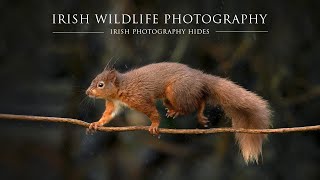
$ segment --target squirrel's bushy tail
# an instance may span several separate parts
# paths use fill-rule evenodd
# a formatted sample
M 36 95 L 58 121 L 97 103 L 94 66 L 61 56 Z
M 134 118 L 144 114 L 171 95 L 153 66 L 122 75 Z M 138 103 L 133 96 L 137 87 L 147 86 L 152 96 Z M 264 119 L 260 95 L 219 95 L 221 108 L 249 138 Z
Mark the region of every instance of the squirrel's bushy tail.
M 210 92 L 210 98 L 209 102 L 213 103 L 213 104 L 222 106 L 227 116 L 232 119 L 232 127 L 236 128 L 255 129 L 260 129 L 269 128 L 270 124 L 271 124 L 270 120 L 271 112 L 268 103 L 263 99 L 259 96 L 226 79 L 210 75 L 205 75 L 207 80 L 207 85 Z M 263 154 L 262 153 L 262 141 L 266 138 L 266 134 L 258 134 L 236 133 L 236 139 L 239 145 L 244 159 L 246 163 L 254 161 L 258 164 L 259 155 Z

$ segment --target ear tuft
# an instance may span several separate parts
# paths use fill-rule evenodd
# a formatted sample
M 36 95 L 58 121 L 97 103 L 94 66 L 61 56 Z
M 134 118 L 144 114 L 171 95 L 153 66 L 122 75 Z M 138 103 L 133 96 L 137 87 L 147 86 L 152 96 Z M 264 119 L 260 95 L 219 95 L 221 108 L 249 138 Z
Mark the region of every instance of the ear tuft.
M 111 82 L 115 85 L 117 85 L 118 73 L 115 69 L 113 69 L 109 71 L 108 78 L 110 81 Z

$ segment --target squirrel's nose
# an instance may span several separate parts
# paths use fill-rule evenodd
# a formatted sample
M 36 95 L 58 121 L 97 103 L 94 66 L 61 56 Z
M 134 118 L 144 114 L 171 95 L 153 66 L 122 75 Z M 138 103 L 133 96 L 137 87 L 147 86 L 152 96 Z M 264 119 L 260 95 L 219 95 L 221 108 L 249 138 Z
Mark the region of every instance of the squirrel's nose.
M 86 92 L 87 96 L 88 94 L 89 96 L 91 89 L 87 89 Z

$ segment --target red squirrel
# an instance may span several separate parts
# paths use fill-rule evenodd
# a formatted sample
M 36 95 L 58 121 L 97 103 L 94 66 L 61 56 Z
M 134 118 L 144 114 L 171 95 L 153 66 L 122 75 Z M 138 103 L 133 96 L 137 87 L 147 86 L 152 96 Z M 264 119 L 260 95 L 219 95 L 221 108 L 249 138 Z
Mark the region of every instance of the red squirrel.
M 203 114 L 206 104 L 213 105 L 220 105 L 223 109 L 228 117 L 232 118 L 232 127 L 236 128 L 257 129 L 264 129 L 270 126 L 270 120 L 271 112 L 267 101 L 254 93 L 247 90 L 227 79 L 203 73 L 202 71 L 190 68 L 186 65 L 178 63 L 163 62 L 151 64 L 123 73 L 118 72 L 114 69 L 106 69 L 95 78 L 85 93 L 92 98 L 106 99 L 106 108 L 102 116 L 99 121 L 91 123 L 88 130 L 95 130 L 100 126 L 107 124 L 117 113 L 122 105 L 126 106 L 141 112 L 147 115 L 151 121 L 149 132 L 152 134 L 158 134 L 158 129 L 160 122 L 160 116 L 155 104 L 156 99 L 162 99 L 163 103 L 167 110 L 167 117 L 176 117 L 180 115 L 186 115 L 191 113 L 197 111 L 197 118 L 199 123 L 206 126 L 208 119 Z M 262 152 L 262 143 L 266 136 L 265 134 L 256 134 L 236 133 L 236 139 L 240 147 L 245 162 L 257 161 Z

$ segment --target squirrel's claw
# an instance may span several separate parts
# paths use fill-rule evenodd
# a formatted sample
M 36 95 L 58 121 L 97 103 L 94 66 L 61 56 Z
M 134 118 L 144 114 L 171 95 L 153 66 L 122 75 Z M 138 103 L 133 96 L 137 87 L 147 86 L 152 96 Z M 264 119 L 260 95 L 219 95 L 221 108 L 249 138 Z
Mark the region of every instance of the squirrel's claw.
M 160 133 L 159 132 L 158 126 L 160 125 L 156 124 L 158 125 L 151 124 L 150 128 L 149 126 L 149 131 L 152 135 L 156 135 Z
M 87 128 L 86 131 L 86 135 L 92 135 L 94 132 L 94 130 Z
M 97 131 L 98 127 L 103 126 L 98 122 L 92 122 L 94 123 L 90 123 L 89 127 L 86 129 L 86 134 L 92 134 Z
M 166 108 L 165 108 L 167 112 L 166 115 L 167 118 L 172 117 L 174 119 L 180 115 L 180 113 L 170 109 Z
M 167 108 L 164 109 L 167 111 L 165 116 L 168 118 L 169 118 L 171 114 L 170 113 L 171 110 L 170 110 Z
M 208 122 L 209 124 L 208 118 L 204 116 L 200 116 L 198 119 L 199 123 L 204 127 L 207 128 L 208 126 Z

